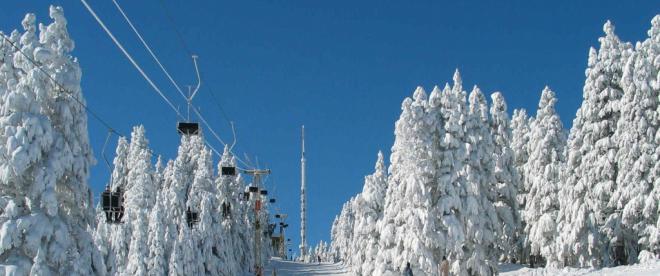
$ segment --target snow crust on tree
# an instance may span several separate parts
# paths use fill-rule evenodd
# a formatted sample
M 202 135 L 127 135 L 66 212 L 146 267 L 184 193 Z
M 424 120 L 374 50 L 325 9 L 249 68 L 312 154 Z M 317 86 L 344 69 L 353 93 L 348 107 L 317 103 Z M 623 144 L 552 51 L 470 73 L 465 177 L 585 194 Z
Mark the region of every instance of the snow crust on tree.
M 519 259 L 521 248 L 518 242 L 521 238 L 520 232 L 521 222 L 521 218 L 518 206 L 518 191 L 521 179 L 516 166 L 515 153 L 512 147 L 512 136 L 511 123 L 507 111 L 507 105 L 503 95 L 499 92 L 496 92 L 491 95 L 492 103 L 490 110 L 491 121 L 490 125 L 491 129 L 491 133 L 494 145 L 493 155 L 496 199 L 493 203 L 496 209 L 501 226 L 496 244 L 499 250 L 500 260 L 509 262 L 515 259 Z
M 603 231 L 615 222 L 616 216 L 607 205 L 613 192 L 616 188 L 617 170 L 616 158 L 618 146 L 613 137 L 620 114 L 620 102 L 623 95 L 621 80 L 624 64 L 631 51 L 631 45 L 620 41 L 614 32 L 614 25 L 608 21 L 603 28 L 605 36 L 600 38 L 600 47 L 598 51 L 592 48 L 589 52 L 589 60 L 583 92 L 584 101 L 577 113 L 569 136 L 566 181 L 567 188 L 563 192 L 558 225 L 560 234 L 559 241 L 559 259 L 569 266 L 607 266 L 612 263 L 610 237 Z
M 377 227 L 377 221 L 382 217 L 385 194 L 387 187 L 387 174 L 383 154 L 379 150 L 374 173 L 365 177 L 363 191 L 355 198 L 354 207 L 356 209 L 352 243 L 351 242 L 350 265 L 353 267 L 356 274 L 365 275 L 372 275 L 375 264 L 375 256 L 377 256 L 379 251 L 378 243 L 380 236 L 380 232 Z M 321 243 L 319 248 L 315 248 L 316 255 L 325 255 L 325 245 Z
M 384 269 L 398 269 L 404 267 L 409 262 L 423 271 L 430 272 L 434 267 L 434 259 L 433 252 L 438 246 L 435 239 L 426 238 L 427 234 L 435 229 L 423 227 L 430 224 L 426 221 L 433 219 L 429 214 L 432 208 L 430 195 L 428 191 L 434 182 L 435 170 L 430 153 L 433 142 L 426 109 L 428 108 L 428 97 L 423 88 L 419 87 L 414 91 L 413 98 L 406 98 L 403 103 L 401 116 L 396 125 L 395 136 L 395 143 L 392 150 L 389 185 L 383 219 L 381 238 L 381 253 L 379 257 L 376 273 L 382 273 Z
M 3 39 L 0 45 L 0 153 L 0 210 L 0 270 L 7 274 L 25 275 L 29 273 L 43 275 L 88 275 L 103 274 L 105 266 L 100 254 L 95 249 L 90 231 L 95 226 L 91 191 L 88 186 L 89 166 L 95 163 L 89 143 L 86 111 L 74 98 L 84 103 L 80 85 L 81 71 L 77 61 L 71 54 L 75 44 L 68 35 L 67 24 L 62 7 L 51 6 L 48 13 L 53 22 L 47 25 L 40 24 L 38 34 L 35 14 L 27 14 L 22 22 L 23 32 L 13 31 L 9 38 L 27 57 L 20 53 Z M 60 89 L 48 76 L 54 78 L 65 90 Z M 38 65 L 33 64 L 30 60 L 35 60 Z
M 468 115 L 465 127 L 467 137 L 466 150 L 468 154 L 468 159 L 463 171 L 463 176 L 466 181 L 461 192 L 462 197 L 463 223 L 465 227 L 466 239 L 463 245 L 462 260 L 464 264 L 461 268 L 463 275 L 466 269 L 468 274 L 491 275 L 497 271 L 496 263 L 492 260 L 498 256 L 495 246 L 495 236 L 500 234 L 499 221 L 493 204 L 496 198 L 494 178 L 494 166 L 492 157 L 493 145 L 489 129 L 488 108 L 485 97 L 476 85 L 470 94 Z
M 549 87 L 545 87 L 542 93 L 535 119 L 532 123 L 529 135 L 529 158 L 525 167 L 526 182 L 525 186 L 530 188 L 526 193 L 525 208 L 521 211 L 526 223 L 524 231 L 528 234 L 525 239 L 525 247 L 529 247 L 529 254 L 535 256 L 542 256 L 551 265 L 556 264 L 555 239 L 557 235 L 557 228 L 555 223 L 559 210 L 559 200 L 558 196 L 561 180 L 560 176 L 564 159 L 563 154 L 566 142 L 564 137 L 562 124 L 556 112 L 556 95 Z

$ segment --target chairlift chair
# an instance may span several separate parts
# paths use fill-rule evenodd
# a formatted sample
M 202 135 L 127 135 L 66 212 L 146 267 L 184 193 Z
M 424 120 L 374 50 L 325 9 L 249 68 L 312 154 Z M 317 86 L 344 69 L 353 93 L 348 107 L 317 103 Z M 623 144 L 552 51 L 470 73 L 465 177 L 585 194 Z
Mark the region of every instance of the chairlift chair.
M 276 203 L 276 199 L 274 198 L 272 198 L 268 201 L 271 203 Z
M 236 174 L 236 168 L 232 166 L 228 166 L 228 167 L 223 166 L 222 168 L 221 166 L 221 175 L 226 176 L 235 176 Z
M 260 194 L 265 196 L 268 195 L 268 191 L 266 190 L 262 190 L 261 189 Z
M 101 196 L 102 200 L 102 209 L 106 216 L 106 223 L 121 223 L 124 213 L 123 198 L 123 194 L 119 186 L 115 192 L 111 192 L 110 187 L 106 185 L 106 189 L 102 192 Z
M 195 122 L 178 122 L 177 125 L 177 129 L 179 134 L 184 135 L 198 135 L 199 133 L 199 124 Z
M 226 218 L 230 217 L 231 215 L 231 210 L 230 203 L 223 202 L 222 205 L 222 209 L 223 217 Z
M 188 226 L 192 228 L 194 225 L 200 221 L 198 212 L 195 212 L 191 211 L 190 207 L 188 207 L 186 213 L 186 219 Z
M 256 186 L 250 186 L 249 188 L 249 192 L 251 193 L 255 193 L 259 192 L 259 188 Z

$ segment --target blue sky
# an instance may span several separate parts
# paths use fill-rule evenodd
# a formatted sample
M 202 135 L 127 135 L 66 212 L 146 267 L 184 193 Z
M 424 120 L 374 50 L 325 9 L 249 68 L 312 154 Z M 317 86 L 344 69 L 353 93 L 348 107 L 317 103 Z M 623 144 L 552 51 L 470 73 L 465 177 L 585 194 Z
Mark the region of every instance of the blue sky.
M 420 84 L 430 91 L 434 85 L 451 81 L 453 70 L 460 68 L 466 89 L 477 83 L 486 94 L 501 90 L 511 108 L 527 108 L 533 114 L 542 88 L 548 84 L 559 97 L 558 109 L 565 126 L 569 126 L 580 103 L 589 46 L 597 46 L 603 23 L 608 19 L 614 22 L 617 34 L 624 40 L 633 41 L 644 39 L 652 17 L 660 11 L 657 1 L 557 1 L 354 1 L 235 1 L 167 0 L 166 4 L 191 50 L 200 56 L 200 67 L 206 80 L 195 103 L 224 140 L 231 140 L 230 128 L 210 94 L 214 93 L 226 115 L 237 124 L 238 139 L 237 152 L 245 152 L 274 171 L 267 184 L 278 199 L 278 207 L 289 215 L 289 232 L 296 251 L 299 238 L 299 195 L 300 125 L 305 123 L 307 130 L 309 244 L 328 239 L 331 223 L 345 201 L 361 190 L 364 175 L 372 172 L 378 149 L 388 155 L 393 139 L 394 123 L 400 112 L 400 102 Z M 6 32 L 19 27 L 25 12 L 36 12 L 39 22 L 48 22 L 48 4 L 62 5 L 69 22 L 69 31 L 76 43 L 74 55 L 78 57 L 83 70 L 83 88 L 89 107 L 123 133 L 128 134 L 133 125 L 144 124 L 153 150 L 169 159 L 174 157 L 179 138 L 175 130 L 176 116 L 137 73 L 78 1 L 6 1 L 0 11 L 0 29 Z M 190 58 L 181 45 L 158 0 L 140 1 L 122 0 L 121 4 L 178 82 L 183 85 L 196 82 Z M 89 0 L 90 4 L 163 90 L 183 111 L 185 103 L 158 69 L 110 1 Z M 90 116 L 89 130 L 98 163 L 92 170 L 90 184 L 97 194 L 108 180 L 108 171 L 99 156 L 107 130 Z M 207 139 L 220 149 L 219 143 L 208 134 Z

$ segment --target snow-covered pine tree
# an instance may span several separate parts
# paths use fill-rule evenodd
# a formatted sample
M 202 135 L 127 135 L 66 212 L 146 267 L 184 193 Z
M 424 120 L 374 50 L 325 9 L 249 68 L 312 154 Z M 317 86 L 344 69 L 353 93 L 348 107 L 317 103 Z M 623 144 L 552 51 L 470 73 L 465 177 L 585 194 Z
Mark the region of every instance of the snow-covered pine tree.
M 658 99 L 660 90 L 657 77 L 660 65 L 656 60 L 660 54 L 660 15 L 653 18 L 651 30 L 648 31 L 649 38 L 636 45 L 635 51 L 625 64 L 621 81 L 624 95 L 621 101 L 621 114 L 614 137 L 618 143 L 617 162 L 618 167 L 617 186 L 608 204 L 609 208 L 615 210 L 611 215 L 604 233 L 611 243 L 623 246 L 614 249 L 614 264 L 637 263 L 639 250 L 651 251 L 658 245 L 659 231 L 655 226 L 658 215 L 658 203 L 660 196 L 653 192 L 654 181 L 658 181 L 659 156 L 655 149 L 659 146 L 656 134 L 659 128 Z M 651 241 L 655 235 L 655 245 Z
M 188 206 L 192 209 L 199 209 L 199 215 L 200 221 L 192 230 L 193 238 L 196 242 L 195 247 L 199 252 L 203 266 L 200 269 L 200 273 L 215 275 L 220 275 L 227 267 L 229 261 L 225 255 L 220 253 L 218 249 L 228 250 L 224 242 L 224 236 L 218 235 L 219 224 L 222 219 L 220 205 L 216 197 L 217 193 L 214 183 L 212 152 L 203 148 L 199 155 L 193 183 L 189 195 Z
M 467 117 L 466 94 L 462 87 L 462 80 L 457 69 L 453 77 L 453 88 L 446 84 L 442 92 L 436 87 L 430 96 L 430 117 L 434 120 L 433 125 L 434 138 L 435 156 L 434 160 L 437 172 L 438 189 L 433 197 L 434 205 L 432 216 L 435 218 L 433 222 L 436 235 L 434 239 L 439 246 L 435 262 L 440 262 L 443 256 L 448 259 L 452 267 L 452 273 L 457 274 L 461 273 L 461 264 L 464 254 L 462 246 L 466 239 L 463 221 L 464 213 L 460 194 L 461 187 L 465 185 L 465 179 L 461 173 L 467 159 L 467 153 L 464 146 L 466 139 L 464 127 Z
M 517 262 L 526 262 L 526 259 L 529 254 L 529 248 L 525 248 L 523 243 L 526 238 L 526 234 L 524 230 L 526 223 L 521 213 L 524 209 L 526 205 L 526 198 L 529 188 L 525 186 L 528 182 L 525 173 L 529 155 L 529 144 L 530 126 L 533 119 L 529 118 L 525 109 L 514 110 L 511 122 L 511 130 L 512 134 L 511 145 L 514 156 L 514 162 L 517 173 L 518 171 L 517 189 L 518 215 L 520 218 L 520 225 L 517 234 L 517 239 L 515 244 L 518 253 L 515 257 Z
M 465 144 L 468 157 L 468 161 L 462 172 L 466 182 L 461 191 L 463 218 L 465 229 L 466 239 L 462 247 L 464 255 L 462 260 L 464 264 L 461 268 L 462 272 L 472 275 L 494 275 L 497 270 L 496 265 L 497 251 L 495 247 L 495 237 L 500 229 L 498 218 L 493 203 L 496 199 L 496 189 L 493 171 L 494 167 L 492 155 L 494 150 L 489 127 L 489 121 L 488 108 L 485 97 L 476 85 L 469 96 L 469 108 L 467 120 L 465 126 L 465 134 L 469 141 Z
M 374 268 L 375 257 L 378 255 L 379 249 L 378 244 L 380 233 L 377 227 L 377 222 L 382 215 L 386 189 L 387 189 L 387 173 L 382 152 L 379 151 L 374 173 L 365 177 L 364 185 L 362 193 L 358 195 L 355 204 L 356 212 L 352 246 L 353 250 L 351 258 L 352 267 L 355 273 L 359 275 L 372 275 Z M 325 254 L 325 249 L 320 247 L 318 254 Z
M 219 254 L 228 259 L 221 271 L 225 275 L 233 275 L 244 272 L 239 266 L 244 252 L 240 244 L 239 229 L 241 223 L 240 202 L 242 189 L 236 185 L 238 176 L 219 174 L 215 181 L 217 193 L 217 199 L 220 215 L 216 234 L 218 239 L 222 239 L 224 245 L 220 247 Z M 218 166 L 218 171 L 221 172 L 223 167 L 236 167 L 235 160 L 227 145 L 225 147 Z
M 156 276 L 161 275 L 167 275 L 168 268 L 167 261 L 168 261 L 165 243 L 171 242 L 166 240 L 165 239 L 165 225 L 164 221 L 165 213 L 165 209 L 162 198 L 163 194 L 158 192 L 155 204 L 149 215 L 148 226 L 149 238 L 148 236 L 149 255 L 147 262 L 148 275 L 152 275 Z
M 128 164 L 129 168 L 127 189 L 124 194 L 125 206 L 124 224 L 130 224 L 130 233 L 127 233 L 130 238 L 126 268 L 121 270 L 126 275 L 146 275 L 148 271 L 149 248 L 148 241 L 150 234 L 148 231 L 149 215 L 156 199 L 155 195 L 154 170 L 151 161 L 152 156 L 151 151 L 148 147 L 148 141 L 145 136 L 145 131 L 144 127 L 140 125 L 133 128 L 129 150 Z
M 238 230 L 239 238 L 237 249 L 241 250 L 239 256 L 241 256 L 241 260 L 238 267 L 244 271 L 249 270 L 255 265 L 254 252 L 255 248 L 254 247 L 253 220 L 251 220 L 251 212 L 253 212 L 253 207 L 248 200 L 242 200 L 238 206 L 232 210 L 232 216 L 235 221 L 235 224 Z M 239 174 L 233 184 L 235 189 L 239 191 L 247 192 L 247 188 L 244 180 L 242 174 Z
M 658 252 L 660 248 L 660 150 L 660 118 L 660 104 L 658 104 L 655 120 L 656 124 L 655 144 L 656 144 L 653 172 L 652 175 L 653 182 L 652 189 L 645 200 L 642 214 L 644 218 L 643 226 L 643 230 L 641 230 L 639 243 L 642 250 Z M 648 33 L 649 38 L 644 43 L 640 52 L 646 55 L 647 63 L 651 64 L 651 73 L 647 75 L 650 80 L 648 81 L 652 95 L 658 95 L 660 102 L 660 19 L 660 15 L 656 15 L 652 21 L 652 26 Z M 624 208 L 624 213 L 623 220 L 626 223 L 628 213 L 633 213 Z
M 10 39 L 24 54 L 19 53 L 3 39 L 0 56 L 0 95 L 1 99 L 0 122 L 0 207 L 3 211 L 0 217 L 0 270 L 6 274 L 23 275 L 31 274 L 40 275 L 60 274 L 81 275 L 103 274 L 105 269 L 103 260 L 93 243 L 90 231 L 94 226 L 94 215 L 92 205 L 92 193 L 88 186 L 89 167 L 94 161 L 88 138 L 86 113 L 83 106 L 75 101 L 84 102 L 80 85 L 81 71 L 76 59 L 70 55 L 75 45 L 67 33 L 67 23 L 61 7 L 50 6 L 50 15 L 54 22 L 46 26 L 40 24 L 40 32 L 37 36 L 34 14 L 27 14 L 22 23 L 25 33 L 13 32 Z M 52 81 L 49 76 L 56 80 L 64 90 Z
M 604 26 L 605 37 L 600 38 L 600 50 L 590 49 L 588 65 L 583 93 L 583 103 L 578 111 L 569 136 L 567 166 L 565 185 L 562 192 L 558 224 L 560 228 L 559 250 L 560 260 L 564 261 L 564 265 L 586 267 L 584 266 L 597 267 L 612 264 L 609 240 L 602 234 L 611 223 L 607 223 L 613 211 L 606 207 L 616 186 L 617 172 L 616 159 L 618 145 L 612 140 L 620 114 L 620 100 L 623 94 L 622 87 L 620 82 L 624 64 L 631 51 L 631 45 L 620 41 L 614 32 L 614 26 L 608 21 Z
M 157 174 L 160 184 L 161 189 L 157 192 L 156 201 L 149 215 L 148 226 L 150 235 L 148 239 L 149 253 L 147 264 L 149 275 L 166 275 L 169 271 L 169 262 L 173 241 L 168 239 L 168 228 L 170 225 L 167 219 L 169 215 L 167 196 L 169 191 L 166 187 L 166 183 L 171 182 L 167 180 L 173 179 L 174 167 L 174 160 L 169 160 L 161 173 Z
M 199 170 L 199 161 L 207 150 L 204 144 L 203 137 L 199 135 L 182 135 L 177 157 L 174 163 L 171 174 L 166 173 L 165 177 L 167 213 L 166 221 L 167 225 L 165 239 L 173 242 L 167 244 L 166 252 L 170 252 L 169 259 L 169 274 L 185 273 L 189 275 L 194 275 L 198 272 L 203 273 L 204 261 L 199 250 L 194 232 L 188 224 L 186 213 L 188 210 L 199 213 L 201 208 L 201 196 L 195 195 L 195 192 L 201 192 L 203 187 L 211 186 L 212 180 L 206 179 L 205 184 L 195 183 L 196 174 Z M 192 227 L 199 227 L 199 222 Z
M 529 190 L 527 194 L 526 205 L 522 212 L 526 222 L 525 229 L 526 236 L 525 247 L 530 248 L 530 262 L 541 263 L 541 259 L 537 258 L 543 256 L 551 266 L 557 264 L 555 248 L 555 240 L 558 235 L 555 223 L 559 209 L 558 187 L 561 183 L 560 174 L 564 160 L 563 154 L 565 146 L 563 127 L 555 108 L 557 100 L 554 92 L 546 86 L 542 92 L 535 120 L 531 126 L 531 131 L 529 137 L 529 158 L 526 168 L 526 173 Z
M 355 219 L 353 207 L 354 205 L 355 198 L 353 197 L 343 205 L 342 211 L 340 213 L 337 220 L 337 226 L 336 234 L 333 238 L 332 244 L 335 251 L 338 255 L 340 259 L 350 263 L 350 258 L 352 254 L 351 249 L 352 251 L 353 233 Z
M 95 235 L 95 242 L 99 250 L 105 261 L 108 275 L 114 275 L 119 274 L 122 269 L 126 267 L 130 237 L 127 229 L 128 224 L 113 224 L 107 223 L 106 215 L 102 208 L 100 201 L 97 208 L 97 225 Z M 111 177 L 107 186 L 111 191 L 123 190 L 127 187 L 129 170 L 128 166 L 129 144 L 128 140 L 124 137 L 119 137 L 113 162 L 113 170 L 110 177 Z
M 507 105 L 503 96 L 499 91 L 491 95 L 492 103 L 490 111 L 491 121 L 491 134 L 493 138 L 494 148 L 494 175 L 496 182 L 497 199 L 494 204 L 502 227 L 497 238 L 496 244 L 500 251 L 500 260 L 510 262 L 519 258 L 520 248 L 517 244 L 520 237 L 520 214 L 518 208 L 517 194 L 520 183 L 520 178 L 516 164 L 515 155 L 511 145 L 512 135 L 507 109 Z
M 395 129 L 395 143 L 392 150 L 389 185 L 384 214 L 381 238 L 382 260 L 378 261 L 377 274 L 387 270 L 403 269 L 408 261 L 417 270 L 427 273 L 433 273 L 436 264 L 434 252 L 439 250 L 439 244 L 433 239 L 429 238 L 435 227 L 428 227 L 434 218 L 430 216 L 432 206 L 430 190 L 435 184 L 435 167 L 430 153 L 433 147 L 433 140 L 427 112 L 428 104 L 428 98 L 423 88 L 418 87 L 413 95 L 413 99 L 405 98 L 402 107 L 403 111 Z

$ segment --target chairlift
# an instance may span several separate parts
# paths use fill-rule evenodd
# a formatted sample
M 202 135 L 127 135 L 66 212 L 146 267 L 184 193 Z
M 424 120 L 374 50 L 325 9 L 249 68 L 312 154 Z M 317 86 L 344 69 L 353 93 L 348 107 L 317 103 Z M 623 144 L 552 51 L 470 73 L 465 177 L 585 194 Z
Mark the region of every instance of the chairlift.
M 259 190 L 257 186 L 250 186 L 249 188 L 249 192 L 251 193 L 255 193 L 259 192 Z
M 281 215 L 279 214 L 275 214 L 275 218 L 281 218 Z
M 183 122 L 181 121 L 177 123 L 177 130 L 179 134 L 184 135 L 199 135 L 199 123 L 187 121 Z M 188 121 L 190 118 L 190 109 L 192 105 L 192 101 L 195 96 L 199 90 L 201 83 L 201 79 L 197 63 L 197 56 L 193 55 L 192 57 L 197 75 L 198 79 L 198 83 L 194 89 L 189 86 L 188 96 L 186 98 L 188 109 Z
M 276 203 L 276 199 L 274 198 L 272 198 L 268 200 L 270 201 L 268 202 L 272 203 Z
M 111 224 L 120 223 L 123 217 L 124 213 L 123 199 L 123 195 L 120 187 L 117 188 L 115 192 L 111 192 L 110 187 L 106 185 L 106 189 L 102 192 L 101 196 L 102 200 L 102 208 L 106 216 L 106 222 Z
M 226 176 L 235 176 L 236 174 L 236 168 L 232 166 L 228 166 L 228 167 L 223 166 L 222 168 L 221 166 L 221 175 Z
M 260 194 L 265 196 L 268 195 L 268 191 L 266 190 L 262 190 L 261 189 Z
M 231 217 L 231 207 L 230 203 L 224 202 L 222 204 L 222 210 L 223 216 L 224 218 L 228 218 Z
M 114 191 L 116 192 L 112 192 L 109 185 L 107 185 L 105 190 L 101 193 L 102 209 L 106 216 L 106 222 L 110 224 L 121 223 L 124 213 L 123 198 L 123 194 L 120 186 Z M 109 139 L 114 132 L 110 129 L 106 137 L 105 142 L 102 149 L 102 156 L 105 162 L 108 167 L 109 171 L 113 171 L 108 160 L 105 155 L 105 150 L 107 146 Z M 112 183 L 112 175 L 110 180 Z
M 200 221 L 198 212 L 195 212 L 191 211 L 190 207 L 188 207 L 186 213 L 186 219 L 188 226 L 192 228 L 194 225 Z
M 179 134 L 184 135 L 198 135 L 199 133 L 199 124 L 195 122 L 178 122 L 177 125 L 177 129 Z

